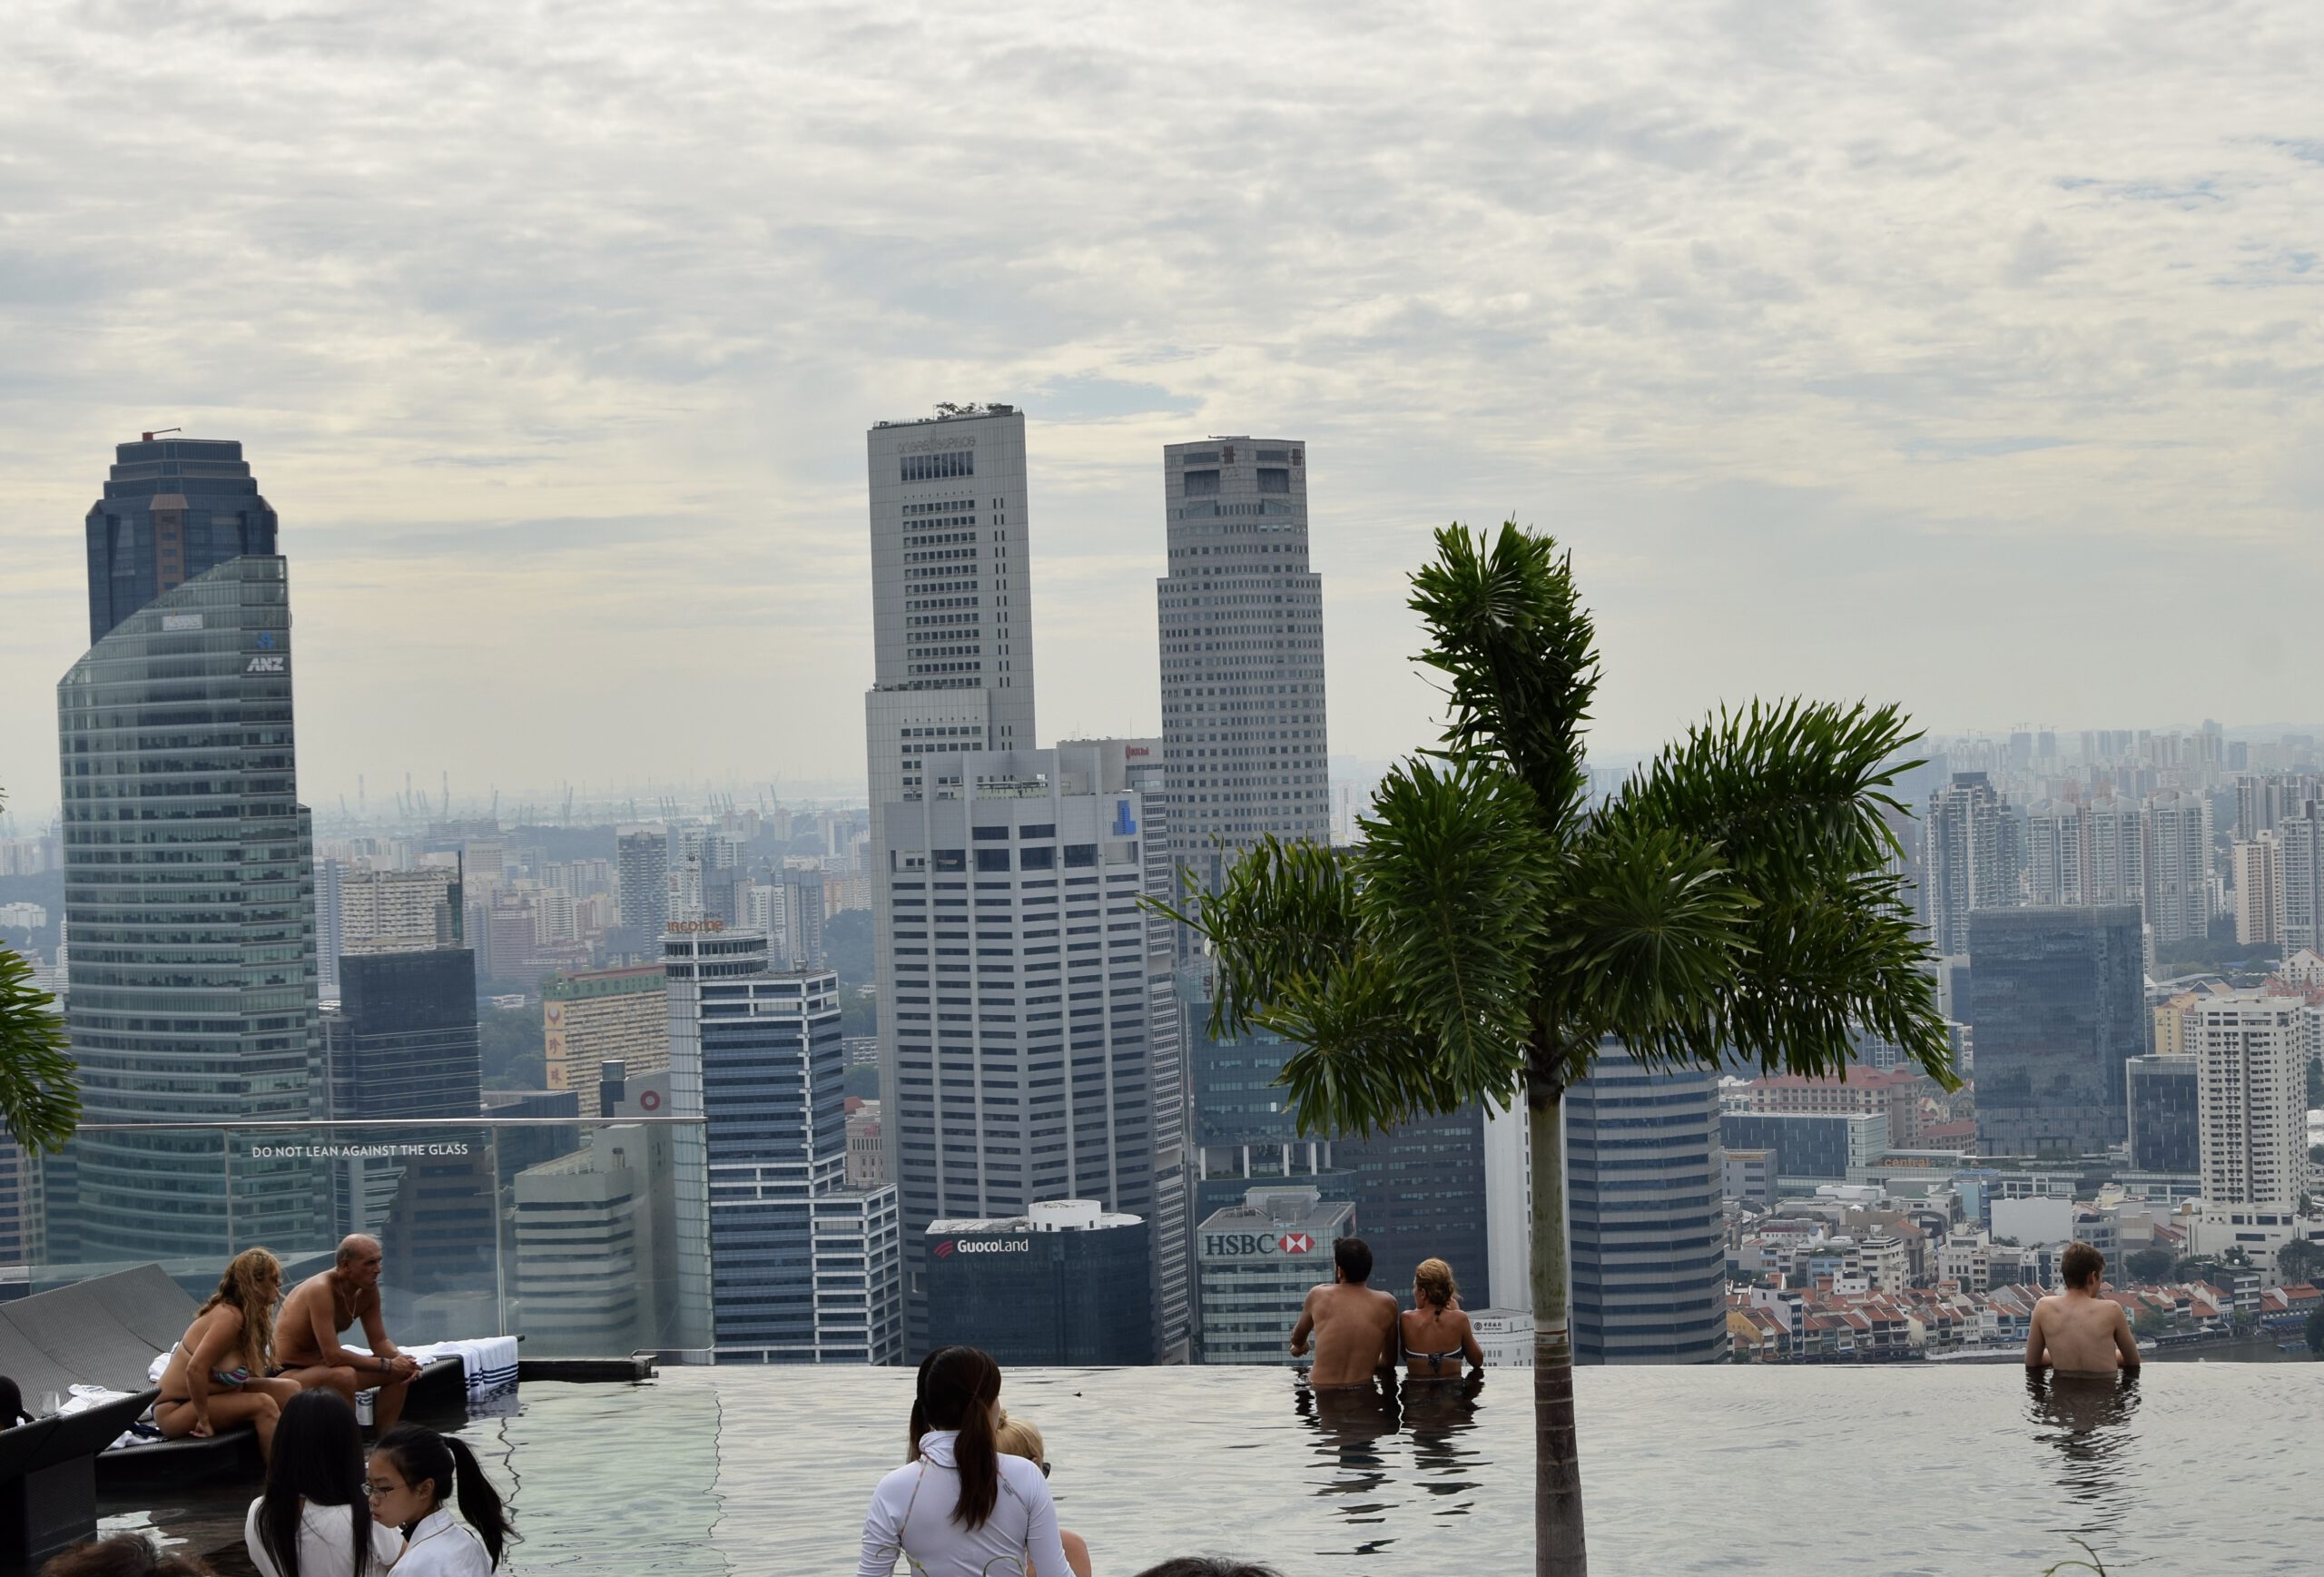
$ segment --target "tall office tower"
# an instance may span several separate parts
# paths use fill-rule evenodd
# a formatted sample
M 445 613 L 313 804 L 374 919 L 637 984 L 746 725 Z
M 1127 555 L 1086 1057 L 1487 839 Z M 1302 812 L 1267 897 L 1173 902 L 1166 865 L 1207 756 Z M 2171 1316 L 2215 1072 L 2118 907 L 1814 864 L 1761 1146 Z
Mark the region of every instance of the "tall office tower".
M 1573 1345 L 1576 1363 L 1613 1365 L 1716 1363 L 1727 1358 L 1722 1158 L 1717 1073 L 1710 1069 L 1650 1072 L 1618 1043 L 1606 1042 L 1590 1076 L 1565 1095 Z
M 2199 1060 L 2193 1056 L 2156 1054 L 2130 1058 L 2125 1064 L 2128 1138 L 2131 1166 L 2134 1170 L 2186 1175 L 2197 1173 L 2201 1163 L 2200 1133 Z
M 2017 903 L 2023 860 L 2015 816 L 1984 772 L 1959 772 L 1931 796 L 1925 829 L 1926 918 L 1935 951 L 1945 958 L 1967 952 L 1970 912 Z
M 931 1246 L 922 1258 L 928 1275 L 931 1346 L 967 1345 L 980 1348 L 1006 1367 L 1110 1366 L 1150 1364 L 1155 1348 L 1151 1277 L 1154 1257 L 1149 1224 L 1134 1216 L 1106 1213 L 1091 1201 L 1061 1200 L 1036 1203 L 1028 1216 L 994 1219 L 937 1220 L 927 1230 Z
M 674 1129 L 667 1127 L 622 1125 L 588 1130 L 581 1148 L 517 1171 L 514 1178 L 515 1294 L 521 1303 L 528 1354 L 537 1348 L 551 1356 L 648 1351 L 669 1347 L 675 1310 Z
M 2205 1211 L 2241 1207 L 2290 1213 L 2308 1189 L 2303 998 L 2240 991 L 2207 999 L 2187 1010 L 2186 1024 L 2192 1059 L 2199 1068 L 2200 1157 Z
M 343 991 L 326 1049 L 325 1115 L 336 1121 L 414 1118 L 474 1118 L 480 1109 L 481 1072 L 474 954 L 463 946 L 352 955 L 344 960 Z
M 2311 799 L 2280 819 L 2274 831 L 2277 842 L 2276 938 L 2288 957 L 2302 949 L 2324 951 L 2324 802 Z M 74 983 L 77 990 L 80 939 L 75 935 Z
M 58 683 L 64 848 L 64 909 L 74 951 L 67 1022 L 88 1124 L 308 1119 L 313 1112 L 312 1069 L 320 1057 L 310 818 L 297 800 L 286 563 L 273 554 L 274 523 L 232 445 L 171 442 L 121 445 L 106 496 L 88 517 L 93 646 Z M 258 1154 L 258 1140 L 235 1138 L 230 1168 L 214 1133 L 85 1134 L 74 1143 L 80 1253 L 94 1260 L 224 1257 L 248 1244 L 308 1241 L 316 1226 L 316 1173 L 306 1158 Z
M 2237 943 L 2247 946 L 2280 941 L 2281 848 L 2271 829 L 2249 841 L 2234 843 L 2231 851 Z
M 2030 808 L 2025 824 L 2028 894 L 2036 905 L 2076 905 L 2144 902 L 2146 893 L 2146 845 L 2140 807 L 2133 803 L 2109 795 L 2084 802 L 2044 800 Z
M 475 1118 L 481 1108 L 481 1072 L 474 957 L 467 948 L 429 948 L 424 951 L 358 954 L 346 957 L 340 1005 L 323 1015 L 322 1116 L 335 1122 L 421 1118 Z M 380 1232 L 410 1169 L 399 1158 L 359 1154 L 330 1160 L 335 1232 Z M 385 1133 L 339 1135 L 342 1141 L 360 1148 L 392 1138 Z M 487 1194 L 482 1216 L 487 1245 L 495 1217 Z M 406 1282 L 408 1267 L 398 1267 L 399 1283 Z
M 2237 813 L 2234 837 L 2246 843 L 2273 830 L 2285 816 L 2298 814 L 2308 802 L 2324 797 L 2324 777 L 2312 773 L 2270 772 L 2243 774 L 2236 779 Z
M 867 488 L 873 586 L 874 675 L 865 699 L 872 854 L 876 862 L 872 903 L 887 1175 L 901 1179 L 897 1089 L 899 1045 L 891 911 L 885 891 L 888 807 L 922 802 L 937 756 L 987 750 L 1031 750 L 1037 743 L 1029 567 L 1029 497 L 1023 415 L 1009 406 L 945 411 L 931 419 L 876 423 L 866 435 Z M 916 1338 L 925 1338 L 925 1305 L 911 1270 L 921 1249 L 917 1237 L 936 1215 L 995 1216 L 1011 1213 L 915 1203 L 904 1196 L 908 1312 Z M 826 850 L 832 850 L 839 834 L 826 821 Z
M 605 1061 L 620 1060 L 630 1080 L 668 1069 L 670 1060 L 669 1018 L 666 980 L 662 964 L 658 963 L 562 974 L 542 982 L 545 1080 L 547 1089 L 574 1091 L 581 1116 L 614 1115 L 600 1110 L 599 1074 Z
M 659 947 L 670 913 L 669 887 L 669 838 L 665 830 L 659 827 L 642 827 L 621 831 L 617 836 L 618 901 L 623 926 L 635 933 L 648 953 Z
M 1982 1153 L 2064 1158 L 2097 1153 L 2126 1138 L 2124 1061 L 2149 1050 L 2140 913 L 2134 905 L 1977 911 L 1969 922 L 1971 972 L 1969 1020 L 1974 1043 L 1979 1144 Z
M 756 972 L 737 975 L 705 965 L 696 981 L 694 1035 L 700 1063 L 706 1125 L 714 1352 L 718 1363 L 896 1364 L 903 1357 L 896 1198 L 891 1187 L 853 1191 L 847 1186 L 842 1050 L 837 975 L 826 970 L 767 971 L 764 937 L 754 937 Z
M 883 978 L 893 980 L 893 1096 L 883 1099 L 883 1124 L 895 1129 L 913 1351 L 925 1346 L 926 1227 L 932 1219 L 1018 1217 L 1039 1202 L 1074 1198 L 1161 1224 L 1186 1212 L 1183 1166 L 1173 1171 L 1175 1113 L 1157 1079 L 1157 1028 L 1175 1013 L 1167 933 L 1137 907 L 1154 881 L 1144 857 L 1141 801 L 1124 784 L 1119 753 L 1066 749 L 926 755 L 927 796 L 879 809 L 883 843 L 877 862 L 885 915 Z M 1184 1358 L 1191 1317 L 1186 1265 L 1157 1257 L 1155 1299 L 1157 1359 Z
M 1177 863 L 1213 891 L 1238 855 L 1266 835 L 1324 842 L 1329 837 L 1327 744 L 1320 577 L 1311 570 L 1304 441 L 1234 437 L 1167 446 L 1164 451 L 1167 572 L 1157 583 L 1164 751 L 1174 802 L 1171 849 Z
M 261 496 L 237 440 L 151 439 L 120 445 L 101 499 L 92 506 L 85 521 L 91 643 L 94 646 L 128 617 L 177 587 L 238 557 L 275 557 L 278 517 Z
M 1456 1267 L 1466 1302 L 1476 1307 L 1508 1306 L 1490 1271 L 1484 1112 L 1481 1104 L 1470 1104 L 1443 1116 L 1423 1116 L 1369 1137 L 1340 1136 L 1332 1146 L 1331 1162 L 1349 1177 L 1360 1231 L 1382 1265 L 1395 1275 L 1383 1286 L 1408 1296 L 1409 1273 L 1423 1257 L 1443 1257 Z
M 2147 796 L 2142 813 L 2145 851 L 2144 920 L 2156 943 L 2207 937 L 2211 917 L 2211 888 L 2212 822 L 2209 796 L 2201 793 L 2171 790 Z

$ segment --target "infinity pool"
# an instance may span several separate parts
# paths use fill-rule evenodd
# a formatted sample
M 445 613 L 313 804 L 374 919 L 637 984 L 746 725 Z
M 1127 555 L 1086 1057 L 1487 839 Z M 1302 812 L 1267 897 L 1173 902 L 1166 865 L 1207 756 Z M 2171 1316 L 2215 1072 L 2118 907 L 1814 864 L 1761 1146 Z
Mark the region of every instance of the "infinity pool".
M 2086 1538 L 2114 1572 L 2291 1572 L 2324 1545 L 2324 1497 L 2315 1493 L 2324 1420 L 2324 1365 L 2152 1365 L 2131 1390 L 2031 1391 L 2016 1367 L 1585 1369 L 1578 1376 L 1592 1572 L 1601 1577 L 1681 1572 L 2036 1575 Z M 1287 1371 L 1200 1369 L 1021 1372 L 1006 1381 L 1002 1402 L 1046 1432 L 1062 1522 L 1089 1540 L 1100 1572 L 1121 1577 L 1168 1553 L 1229 1551 L 1270 1562 L 1292 1577 L 1530 1572 L 1531 1424 L 1529 1376 L 1499 1371 L 1470 1393 L 1443 1387 L 1322 1405 Z M 898 1370 L 668 1369 L 645 1385 L 530 1385 L 511 1414 L 468 1420 L 462 1431 L 512 1493 L 521 1530 L 511 1572 L 786 1574 L 852 1572 L 862 1508 L 878 1476 L 901 1460 L 912 1376 Z M 150 1525 L 238 1572 L 242 1489 L 115 1513 L 111 1525 Z

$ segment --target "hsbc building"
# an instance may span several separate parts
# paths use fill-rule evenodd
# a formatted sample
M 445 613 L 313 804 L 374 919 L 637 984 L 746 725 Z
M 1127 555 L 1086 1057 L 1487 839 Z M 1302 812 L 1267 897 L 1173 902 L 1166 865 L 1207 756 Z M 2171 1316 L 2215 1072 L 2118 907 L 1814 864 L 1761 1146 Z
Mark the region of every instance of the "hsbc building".
M 1324 1200 L 1316 1189 L 1277 1186 L 1248 1189 L 1243 1203 L 1216 1211 L 1201 1222 L 1195 1235 L 1199 1286 L 1199 1361 L 1213 1364 L 1294 1364 L 1286 1344 L 1308 1288 L 1333 1277 L 1333 1247 L 1337 1238 L 1355 1233 L 1354 1207 L 1346 1201 Z

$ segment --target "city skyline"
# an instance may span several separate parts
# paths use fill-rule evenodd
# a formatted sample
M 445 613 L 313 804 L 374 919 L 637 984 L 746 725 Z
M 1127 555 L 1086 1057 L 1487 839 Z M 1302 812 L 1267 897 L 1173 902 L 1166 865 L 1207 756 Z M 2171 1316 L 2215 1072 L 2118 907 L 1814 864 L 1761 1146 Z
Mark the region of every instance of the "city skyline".
M 1300 432 L 1327 477 L 1313 501 L 1332 691 L 1372 701 L 1337 720 L 1334 744 L 1366 761 L 1427 742 L 1434 698 L 1412 669 L 1403 582 L 1436 524 L 1516 516 L 1570 541 L 1609 655 L 1596 739 L 1609 754 L 1651 748 L 1720 700 L 1797 691 L 1896 699 L 1926 725 L 2193 720 L 2270 683 L 2296 648 L 2297 590 L 2324 567 L 2309 388 L 2319 352 L 2303 215 L 2324 177 L 2305 103 L 2324 41 L 2299 22 L 2253 32 L 2157 13 L 2117 52 L 2092 15 L 1860 17 L 1827 28 L 1612 15 L 1566 26 L 1446 8 L 1421 26 L 1222 11 L 1229 53 L 1137 13 L 1089 19 L 1025 51 L 1029 17 L 900 9 L 881 20 L 901 44 L 941 37 L 937 69 L 897 74 L 835 18 L 807 15 L 775 34 L 714 9 L 652 25 L 495 17 L 460 31 L 317 13 L 290 23 L 77 11 L 27 16 L 5 67 L 0 128 L 45 158 L 4 177 L 21 227 L 1 263 L 0 661 L 53 678 L 74 658 L 89 461 L 103 446 L 169 426 L 250 446 L 301 574 L 316 799 L 448 770 L 464 795 L 606 777 L 589 727 L 608 705 L 639 715 L 625 750 L 659 776 L 857 781 L 855 696 L 871 665 L 856 434 L 940 399 L 1004 399 L 1027 410 L 1045 548 L 1037 598 L 1057 737 L 1153 733 L 1151 455 L 1216 432 Z M 2069 582 L 2083 607 L 2162 606 L 2230 551 L 2264 559 L 2227 638 L 2079 662 L 2086 634 L 2049 601 Z M 54 774 L 38 715 L 0 701 L 0 783 L 34 815 Z M 762 709 L 781 760 L 724 737 L 711 720 L 736 704 Z M 90 58 L 137 61 L 140 114 L 113 114 Z M 1246 110 L 1195 124 L 1171 111 L 1190 73 Z M 221 119 L 211 87 L 264 81 Z M 188 160 L 201 162 L 204 202 L 174 200 Z

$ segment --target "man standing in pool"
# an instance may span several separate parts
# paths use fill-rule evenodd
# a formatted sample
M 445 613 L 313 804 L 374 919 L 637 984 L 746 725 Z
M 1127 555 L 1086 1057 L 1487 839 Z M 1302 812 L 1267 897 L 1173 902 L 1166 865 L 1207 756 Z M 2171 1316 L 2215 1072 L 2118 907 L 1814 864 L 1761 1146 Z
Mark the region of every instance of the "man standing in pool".
M 383 1433 L 399 1419 L 409 1382 L 419 1365 L 398 1350 L 385 1332 L 379 1285 L 383 1266 L 383 1251 L 377 1238 L 353 1234 L 340 1244 L 332 1268 L 303 1281 L 283 1302 L 275 1326 L 277 1374 L 309 1390 L 327 1385 L 339 1391 L 352 1407 L 359 1390 L 378 1386 L 374 1423 Z M 370 1349 L 369 1354 L 351 1353 L 338 1340 L 340 1333 L 360 1321 Z
M 1309 1374 L 1309 1384 L 1317 1388 L 1371 1385 L 1382 1372 L 1393 1376 L 1397 1365 L 1397 1302 L 1392 1295 L 1368 1287 L 1374 1257 L 1362 1238 L 1342 1237 L 1334 1244 L 1334 1281 L 1311 1287 L 1289 1340 L 1294 1357 L 1306 1356 L 1313 1336 L 1314 1356 Z
M 2106 1377 L 2140 1369 L 2141 1357 L 2122 1306 L 2102 1296 L 2104 1257 L 2094 1247 L 2076 1241 L 2065 1248 L 2059 1266 L 2067 1287 L 2064 1293 L 2042 1296 L 2032 1316 L 2024 1361 L 2029 1371 L 2049 1366 L 2064 1377 Z

